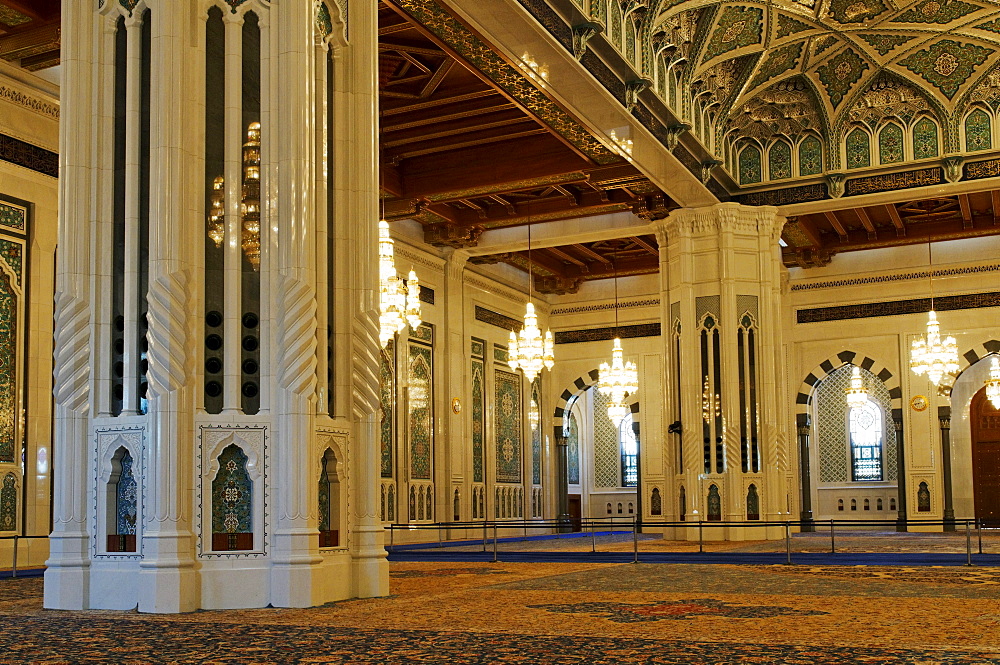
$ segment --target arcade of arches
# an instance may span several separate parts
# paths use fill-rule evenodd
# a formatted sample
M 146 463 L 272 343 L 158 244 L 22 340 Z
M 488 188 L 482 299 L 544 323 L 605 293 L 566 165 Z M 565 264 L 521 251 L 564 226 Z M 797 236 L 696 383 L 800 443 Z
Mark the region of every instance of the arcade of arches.
M 45 607 L 181 612 L 200 608 L 301 607 L 389 593 L 383 525 L 599 517 L 635 519 L 676 539 L 698 537 L 659 522 L 862 519 L 898 521 L 899 529 L 942 530 L 941 520 L 1000 519 L 1000 418 L 981 391 L 1000 346 L 1000 32 L 995 1 L 687 0 L 217 0 L 103 0 L 98 3 L 0 0 L 0 471 L 0 535 L 52 535 L 23 545 L 21 564 L 46 565 Z M 399 276 L 419 275 L 422 321 L 379 347 L 377 221 L 389 221 Z M 508 365 L 508 334 L 520 329 L 528 298 L 555 339 L 555 365 L 531 382 Z M 961 367 L 937 386 L 909 370 L 910 345 L 922 335 L 933 302 L 944 333 L 957 339 Z M 624 429 L 613 424 L 594 385 L 618 335 L 639 376 Z M 855 407 L 844 400 L 853 366 L 860 367 L 869 400 Z M 732 541 L 755 536 L 735 525 L 712 532 Z

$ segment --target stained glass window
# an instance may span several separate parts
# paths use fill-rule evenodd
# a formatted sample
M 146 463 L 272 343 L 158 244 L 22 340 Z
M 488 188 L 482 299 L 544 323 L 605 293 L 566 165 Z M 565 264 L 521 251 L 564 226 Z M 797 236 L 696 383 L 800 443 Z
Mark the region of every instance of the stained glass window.
M 917 121 L 913 128 L 913 150 L 915 159 L 932 158 L 938 156 L 938 132 L 936 123 L 929 118 L 925 117 Z
M 870 166 L 871 161 L 870 140 L 868 135 L 862 128 L 856 128 L 847 136 L 846 143 L 846 150 L 847 164 L 848 168 L 861 168 Z
M 965 122 L 966 148 L 967 152 L 988 150 L 992 148 L 991 123 L 989 115 L 983 109 L 976 109 L 967 116 Z
M 882 460 L 882 415 L 880 407 L 873 400 L 868 400 L 864 405 L 850 408 L 848 417 L 852 463 L 852 477 L 854 481 L 879 481 L 883 479 Z
M 799 144 L 799 175 L 804 176 L 820 174 L 823 168 L 822 159 L 822 143 L 814 136 L 808 136 Z
M 783 141 L 777 141 L 771 147 L 769 151 L 769 179 L 776 180 L 788 178 L 792 177 L 791 154 L 791 150 L 789 145 Z
M 761 152 L 756 146 L 748 145 L 739 153 L 739 176 L 740 184 L 749 184 L 762 182 L 762 163 Z
M 632 415 L 628 414 L 621 422 L 619 426 L 619 436 L 621 447 L 622 487 L 637 487 L 638 473 L 637 468 L 638 442 L 634 432 Z
M 901 127 L 893 122 L 883 127 L 879 133 L 879 150 L 880 162 L 883 164 L 894 163 L 903 161 L 903 132 Z

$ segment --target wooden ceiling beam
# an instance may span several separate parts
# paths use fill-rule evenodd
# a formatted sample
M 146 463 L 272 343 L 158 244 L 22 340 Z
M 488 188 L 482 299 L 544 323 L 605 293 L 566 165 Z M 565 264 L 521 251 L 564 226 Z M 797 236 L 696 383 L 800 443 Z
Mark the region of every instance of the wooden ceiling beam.
M 838 218 L 835 212 L 828 211 L 823 214 L 842 240 L 846 240 L 848 235 L 845 228 Z
M 393 154 L 397 159 L 406 159 L 438 153 L 447 152 L 473 147 L 504 142 L 513 139 L 522 138 L 544 134 L 550 134 L 548 129 L 539 128 L 536 124 L 535 128 L 512 132 L 493 133 L 488 132 L 484 135 L 459 142 L 434 144 L 430 143 L 425 147 L 411 149 Z
M 589 264 L 575 257 L 558 247 L 551 247 L 544 250 L 563 260 L 586 269 Z
M 16 60 L 22 57 L 28 57 L 58 49 L 60 45 L 60 24 L 56 21 L 0 37 L 0 58 L 8 60 Z
M 516 110 L 515 105 L 508 103 L 501 104 L 490 104 L 477 106 L 450 113 L 434 113 L 421 118 L 413 118 L 411 113 L 404 121 L 391 124 L 383 124 L 380 131 L 384 134 L 438 124 L 447 125 L 456 121 L 474 117 L 481 118 L 507 111 Z
M 611 265 L 612 261 L 583 244 L 573 244 L 572 247 L 578 251 L 606 265 Z
M 383 117 L 388 117 L 441 107 L 453 104 L 460 104 L 469 101 L 492 97 L 499 97 L 500 93 L 494 89 L 484 88 L 450 96 L 411 104 L 380 109 L 379 114 Z
M 873 240 L 877 238 L 877 232 L 867 212 L 864 208 L 857 208 L 855 211 L 860 221 L 867 232 L 870 240 Z
M 630 239 L 651 254 L 657 256 L 659 259 L 659 249 L 655 246 L 642 239 L 643 238 L 635 236 Z
M 958 196 L 963 223 L 963 227 L 970 230 L 973 226 L 972 212 L 968 194 L 961 194 Z
M 896 230 L 897 237 L 902 237 L 906 235 L 906 227 L 895 205 L 893 204 L 886 204 L 885 208 Z
M 992 190 L 991 193 L 992 210 L 993 218 L 993 225 L 1000 225 L 1000 190 Z
M 450 128 L 434 132 L 422 131 L 415 131 L 397 134 L 390 140 L 383 140 L 380 145 L 384 149 L 390 149 L 402 146 L 436 141 L 438 139 L 448 138 L 472 134 L 502 128 L 515 127 L 522 124 L 526 127 L 538 128 L 537 122 L 522 115 L 516 115 L 512 117 L 501 117 L 485 123 L 479 118 L 471 118 L 453 123 Z

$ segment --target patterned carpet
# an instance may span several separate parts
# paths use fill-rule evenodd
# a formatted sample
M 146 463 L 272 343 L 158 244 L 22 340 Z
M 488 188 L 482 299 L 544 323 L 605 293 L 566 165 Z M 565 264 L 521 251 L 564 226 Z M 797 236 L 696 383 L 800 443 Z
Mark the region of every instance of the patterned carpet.
M 273 609 L 199 612 L 180 616 L 153 616 L 127 612 L 55 612 L 41 609 L 42 579 L 0 580 L 0 663 L 395 663 L 597 664 L 628 663 L 718 665 L 745 663 L 860 663 L 1000 663 L 1000 570 L 980 568 L 885 568 L 842 566 L 767 566 L 502 563 L 498 564 L 392 563 L 390 597 L 342 602 L 305 610 Z

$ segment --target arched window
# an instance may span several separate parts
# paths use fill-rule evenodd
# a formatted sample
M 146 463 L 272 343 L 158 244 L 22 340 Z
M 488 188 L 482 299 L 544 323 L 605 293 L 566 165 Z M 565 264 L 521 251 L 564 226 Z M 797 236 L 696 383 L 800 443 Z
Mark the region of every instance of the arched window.
M 889 123 L 882 128 L 878 135 L 879 145 L 879 157 L 880 163 L 885 164 L 894 163 L 903 161 L 903 132 L 901 127 L 894 123 Z
M 775 180 L 784 179 L 792 177 L 791 150 L 789 144 L 784 141 L 778 140 L 769 148 L 769 160 L 768 164 L 769 172 L 769 180 Z
M 838 511 L 844 511 L 844 503 L 843 499 L 838 499 Z
M 822 155 L 822 145 L 818 138 L 814 136 L 807 136 L 799 145 L 799 176 L 806 176 L 820 174 L 823 168 Z
M 859 127 L 848 133 L 846 140 L 846 155 L 847 167 L 851 169 L 867 167 L 871 165 L 871 158 L 870 141 L 868 133 Z
M 755 484 L 749 484 L 746 501 L 747 520 L 760 520 L 760 506 L 759 495 Z
M 762 182 L 762 161 L 760 149 L 753 145 L 746 145 L 739 153 L 738 159 L 739 163 L 738 171 L 740 184 L 750 184 Z
M 707 503 L 707 521 L 721 521 L 722 517 L 721 498 L 718 486 L 712 483 L 709 488 Z
M 650 506 L 651 507 L 650 511 L 651 515 L 662 515 L 662 500 L 660 491 L 657 487 L 652 490 Z
M 883 481 L 882 449 L 883 429 L 882 424 L 883 418 L 881 408 L 873 401 L 869 399 L 863 405 L 849 408 L 849 431 L 851 451 L 852 477 L 853 481 Z
M 336 458 L 334 452 L 328 448 L 325 452 L 321 461 L 321 472 L 318 487 L 319 531 L 320 547 L 335 547 L 339 545 L 340 516 L 340 485 L 336 467 Z
M 989 116 L 983 109 L 978 108 L 969 113 L 965 120 L 965 129 L 966 151 L 971 152 L 975 151 L 988 150 L 992 148 L 992 141 L 991 120 Z
M 637 487 L 638 474 L 637 467 L 638 443 L 634 430 L 632 414 L 628 413 L 622 420 L 619 427 L 619 436 L 621 453 L 622 487 Z
M 921 159 L 938 157 L 938 130 L 937 125 L 934 121 L 927 117 L 922 117 L 914 124 L 912 132 L 913 140 L 913 153 L 914 159 Z

